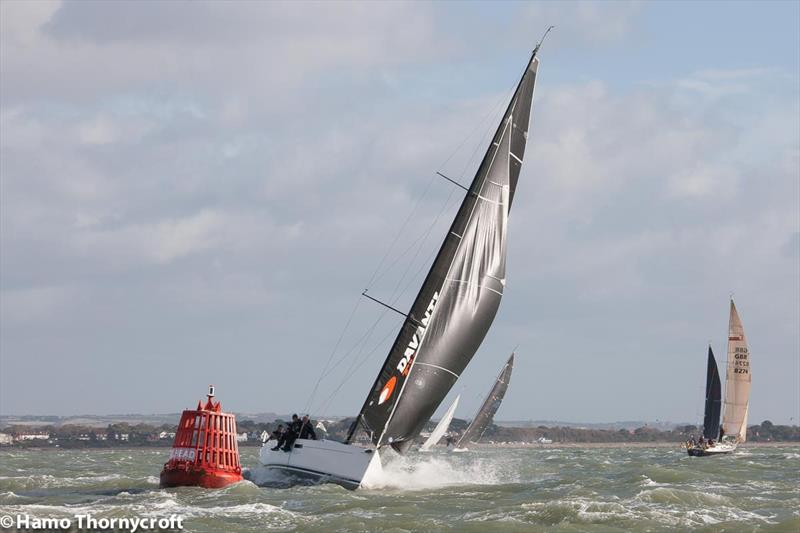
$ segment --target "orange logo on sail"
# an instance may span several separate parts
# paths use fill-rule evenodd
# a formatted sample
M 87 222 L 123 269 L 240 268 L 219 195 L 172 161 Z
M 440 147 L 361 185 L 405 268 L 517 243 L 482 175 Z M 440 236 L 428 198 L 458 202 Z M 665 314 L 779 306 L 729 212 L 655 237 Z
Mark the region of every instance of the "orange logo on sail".
M 386 384 L 380 394 L 378 404 L 382 404 L 391 397 L 396 384 L 397 380 L 396 376 L 393 376 Z

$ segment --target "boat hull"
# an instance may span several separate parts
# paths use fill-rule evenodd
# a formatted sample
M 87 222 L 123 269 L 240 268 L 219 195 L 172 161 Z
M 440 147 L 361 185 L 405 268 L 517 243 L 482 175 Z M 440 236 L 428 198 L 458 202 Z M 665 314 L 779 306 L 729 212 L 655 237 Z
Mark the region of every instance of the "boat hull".
M 222 488 L 243 480 L 241 473 L 218 471 L 214 471 L 198 469 L 168 469 L 164 468 L 160 475 L 160 486 L 163 488 L 186 486 L 197 486 L 205 488 Z
M 259 466 L 252 470 L 249 475 L 257 484 L 263 472 L 276 471 L 320 483 L 334 483 L 351 490 L 360 487 L 367 477 L 380 474 L 382 468 L 377 450 L 344 444 L 337 441 L 297 439 L 292 451 L 272 450 L 269 444 L 262 446 L 259 456 Z
M 703 457 L 730 454 L 736 450 L 736 444 L 718 444 L 714 446 L 705 448 L 699 446 L 689 447 L 687 449 L 688 455 L 694 457 Z

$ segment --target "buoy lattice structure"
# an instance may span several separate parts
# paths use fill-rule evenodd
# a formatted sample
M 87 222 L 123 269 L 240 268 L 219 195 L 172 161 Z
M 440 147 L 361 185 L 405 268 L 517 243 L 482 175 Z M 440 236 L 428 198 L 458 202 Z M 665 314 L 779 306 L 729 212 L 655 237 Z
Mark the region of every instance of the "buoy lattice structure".
M 197 409 L 183 411 L 169 458 L 160 475 L 160 483 L 161 487 L 196 486 L 208 488 L 220 488 L 243 480 L 238 448 L 235 415 L 222 412 L 221 403 L 213 401 L 214 395 L 214 387 L 210 385 L 207 403 L 198 402 Z

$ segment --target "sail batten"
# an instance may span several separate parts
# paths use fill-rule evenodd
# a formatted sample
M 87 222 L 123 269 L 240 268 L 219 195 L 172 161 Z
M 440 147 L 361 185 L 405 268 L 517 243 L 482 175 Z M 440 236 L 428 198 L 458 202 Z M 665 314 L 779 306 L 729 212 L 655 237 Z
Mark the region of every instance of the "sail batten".
M 726 368 L 726 379 L 725 402 L 723 421 L 723 429 L 726 435 L 736 436 L 739 442 L 744 442 L 746 438 L 747 422 L 749 406 L 749 399 L 752 377 L 751 372 L 749 351 L 742 323 L 733 300 L 731 300 L 730 309 L 728 344 L 728 358 Z
M 379 447 L 388 444 L 402 453 L 408 448 L 437 408 L 479 347 L 497 312 L 505 283 L 505 269 L 507 222 L 524 154 L 538 62 L 535 50 L 511 100 L 424 282 L 348 437 L 349 442 L 359 426 L 372 434 L 372 442 Z
M 515 353 L 512 353 L 497 378 L 489 394 L 486 398 L 475 416 L 456 444 L 456 448 L 463 448 L 467 443 L 479 441 L 492 421 L 503 400 L 509 384 L 512 371 Z

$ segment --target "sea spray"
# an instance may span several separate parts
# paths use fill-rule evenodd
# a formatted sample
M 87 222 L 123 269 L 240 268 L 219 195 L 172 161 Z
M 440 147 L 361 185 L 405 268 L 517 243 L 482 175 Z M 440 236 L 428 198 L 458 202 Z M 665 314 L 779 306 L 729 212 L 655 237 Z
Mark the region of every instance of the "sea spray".
M 465 460 L 465 454 L 456 455 L 444 453 L 435 455 L 425 454 L 416 454 L 404 456 L 395 455 L 384 459 L 385 463 L 381 475 L 373 477 L 362 486 L 367 489 L 429 490 L 454 485 L 492 485 L 504 482 L 513 482 L 513 478 L 503 478 L 503 470 L 497 463 L 489 464 L 481 458 L 470 459 Z

